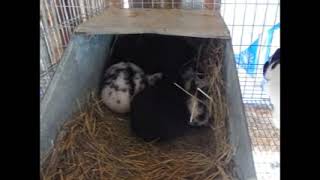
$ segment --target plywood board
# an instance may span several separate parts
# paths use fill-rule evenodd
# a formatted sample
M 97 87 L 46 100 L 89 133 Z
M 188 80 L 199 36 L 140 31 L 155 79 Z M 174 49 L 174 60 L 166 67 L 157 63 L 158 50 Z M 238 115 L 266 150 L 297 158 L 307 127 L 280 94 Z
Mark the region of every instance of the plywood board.
M 215 38 L 230 39 L 230 35 L 228 29 L 219 13 L 214 14 L 213 11 L 203 10 L 193 10 L 171 9 L 125 9 L 109 8 L 101 14 L 94 17 L 78 26 L 76 32 L 95 34 L 128 34 L 151 33 L 170 35 L 175 35 L 195 37 L 206 38 Z

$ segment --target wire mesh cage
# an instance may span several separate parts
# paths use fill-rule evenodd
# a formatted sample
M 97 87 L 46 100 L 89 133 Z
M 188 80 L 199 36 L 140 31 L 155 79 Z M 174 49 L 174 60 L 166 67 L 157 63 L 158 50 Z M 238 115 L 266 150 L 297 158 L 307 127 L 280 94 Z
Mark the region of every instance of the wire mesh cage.
M 280 179 L 279 173 L 280 155 L 279 157 L 280 147 L 280 135 L 279 130 L 275 129 L 272 124 L 272 105 L 268 95 L 264 88 L 263 67 L 264 64 L 280 45 L 280 0 L 224 0 L 221 6 L 221 13 L 232 34 L 233 42 L 233 49 L 234 49 L 242 95 L 245 106 L 245 110 L 249 128 L 250 135 L 254 153 L 253 152 L 258 179 Z
M 41 42 L 40 73 L 40 97 L 42 99 L 59 63 L 64 51 L 68 44 L 75 29 L 78 25 L 99 14 L 109 7 L 128 8 L 153 8 L 176 9 L 208 9 L 214 12 L 220 12 L 229 28 L 232 37 L 233 45 L 242 95 L 244 101 L 246 114 L 248 122 L 250 135 L 255 155 L 256 167 L 258 179 L 278 179 L 278 166 L 279 160 L 278 155 L 280 148 L 279 131 L 274 128 L 271 124 L 271 112 L 272 106 L 266 93 L 262 85 L 263 79 L 262 71 L 264 62 L 280 45 L 279 36 L 279 32 L 275 30 L 278 26 L 280 13 L 280 9 L 279 0 L 183 0 L 124 0 L 120 1 L 116 0 L 40 0 L 40 11 L 41 17 L 40 22 Z M 270 152 L 272 157 L 277 157 L 271 162 L 267 162 L 270 157 Z M 264 168 L 265 163 L 268 168 Z
M 111 6 L 115 6 L 121 8 L 155 8 L 176 9 L 206 9 L 219 10 L 220 8 L 220 0 L 125 0 L 121 1 L 115 1 L 110 3 Z
M 74 31 L 75 27 L 84 22 L 90 18 L 98 14 L 106 7 L 106 0 L 40 0 L 40 37 L 41 42 L 40 44 L 41 48 L 40 69 L 40 78 L 41 82 L 40 91 L 41 100 L 55 72 L 55 68 L 59 62 L 64 51 L 67 46 Z
M 66 46 L 67 45 L 74 30 L 80 23 L 84 22 L 89 18 L 94 16 L 111 6 L 123 8 L 171 8 L 194 9 L 200 8 L 207 9 L 211 9 L 214 11 L 220 11 L 230 29 L 233 40 L 233 47 L 236 54 L 241 54 L 248 46 L 257 48 L 256 59 L 262 59 L 261 57 L 265 55 L 262 48 L 271 48 L 270 52 L 274 52 L 279 45 L 279 41 L 275 41 L 271 44 L 264 40 L 267 33 L 265 30 L 273 26 L 279 21 L 279 2 L 274 0 L 272 2 L 266 1 L 259 1 L 241 0 L 243 1 L 227 0 L 221 2 L 218 0 L 188 0 L 184 1 L 170 0 L 166 1 L 140 0 L 107 1 L 103 0 L 88 1 L 82 0 L 61 1 L 57 0 L 41 1 L 41 16 L 40 25 L 42 38 L 40 39 L 45 42 L 41 44 L 47 51 L 41 60 L 42 76 L 45 76 L 44 72 L 49 70 L 51 65 L 55 65 L 59 61 Z M 237 62 L 239 68 L 239 75 L 244 99 L 259 99 L 268 97 L 262 89 L 259 83 L 263 80 L 262 71 L 263 61 L 259 62 L 240 61 L 240 55 Z M 250 69 L 254 71 L 243 72 L 243 69 Z M 49 79 L 53 76 L 48 74 L 49 78 L 43 77 Z M 255 45 L 250 43 L 256 41 Z M 43 84 L 43 89 L 45 89 L 45 84 Z

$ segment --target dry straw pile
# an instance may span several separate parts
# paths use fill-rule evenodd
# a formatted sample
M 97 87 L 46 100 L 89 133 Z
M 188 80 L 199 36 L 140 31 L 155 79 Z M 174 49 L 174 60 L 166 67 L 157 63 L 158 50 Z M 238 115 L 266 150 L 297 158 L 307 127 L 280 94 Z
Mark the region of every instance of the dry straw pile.
M 232 179 L 232 158 L 233 150 L 228 141 L 227 122 L 227 110 L 222 69 L 224 44 L 216 40 L 210 40 L 200 49 L 199 64 L 206 73 L 206 80 L 211 82 L 208 94 L 212 99 L 209 104 L 214 119 L 209 128 L 196 129 L 185 136 L 170 142 L 164 143 L 153 142 L 149 143 L 144 142 L 131 134 L 127 117 L 121 117 L 110 112 L 94 94 L 90 95 L 87 105 L 81 108 L 63 127 L 56 141 L 54 147 L 44 160 L 41 169 L 41 177 L 43 180 L 60 179 L 85 179 L 89 180 L 102 179 L 123 179 L 142 180 L 146 179 L 150 180 L 189 179 L 199 180 L 218 179 Z

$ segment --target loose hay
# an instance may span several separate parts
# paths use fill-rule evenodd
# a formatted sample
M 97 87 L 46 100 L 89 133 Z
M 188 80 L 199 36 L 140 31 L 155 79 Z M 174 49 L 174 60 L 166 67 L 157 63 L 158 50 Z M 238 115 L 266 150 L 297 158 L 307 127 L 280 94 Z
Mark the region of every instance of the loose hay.
M 91 94 L 85 107 L 75 114 L 72 119 L 65 124 L 56 141 L 54 147 L 45 159 L 41 169 L 41 177 L 43 180 L 56 179 L 86 179 L 90 180 L 101 179 L 130 179 L 134 180 L 179 179 L 193 179 L 198 180 L 221 179 L 232 179 L 232 159 L 233 150 L 228 141 L 227 122 L 227 109 L 222 71 L 222 64 L 224 45 L 221 41 L 212 40 L 200 49 L 198 58 L 202 60 L 198 65 L 206 74 L 205 80 L 210 81 L 211 86 L 208 93 L 213 100 L 208 104 L 215 120 L 211 123 L 210 128 L 196 129 L 192 132 L 171 142 L 161 144 L 154 142 L 148 143 L 141 140 L 132 135 L 130 129 L 127 117 L 120 117 L 110 112 L 94 94 Z

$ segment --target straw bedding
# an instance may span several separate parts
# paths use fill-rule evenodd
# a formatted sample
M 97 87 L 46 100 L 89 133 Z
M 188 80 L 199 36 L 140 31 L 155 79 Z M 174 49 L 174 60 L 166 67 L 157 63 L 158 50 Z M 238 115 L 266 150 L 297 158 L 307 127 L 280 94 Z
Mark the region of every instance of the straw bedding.
M 93 93 L 89 95 L 87 104 L 79 109 L 79 112 L 74 114 L 72 118 L 66 122 L 56 140 L 54 147 L 45 158 L 41 167 L 41 177 L 43 180 L 54 179 L 86 179 L 90 180 L 101 179 L 129 179 L 134 180 L 155 179 L 193 179 L 197 180 L 218 179 L 232 179 L 232 160 L 233 149 L 228 141 L 227 130 L 227 110 L 222 69 L 223 63 L 222 64 L 224 46 L 223 42 L 216 40 L 210 40 L 200 47 L 198 57 L 199 65 L 206 74 L 206 80 L 211 82 L 208 94 L 212 99 L 209 104 L 214 121 L 210 123 L 210 127 L 200 128 L 196 128 L 188 133 L 184 136 L 169 142 L 162 143 L 154 142 L 145 142 L 132 135 L 128 121 L 128 117 L 118 115 L 111 112 L 104 106 L 97 96 Z

